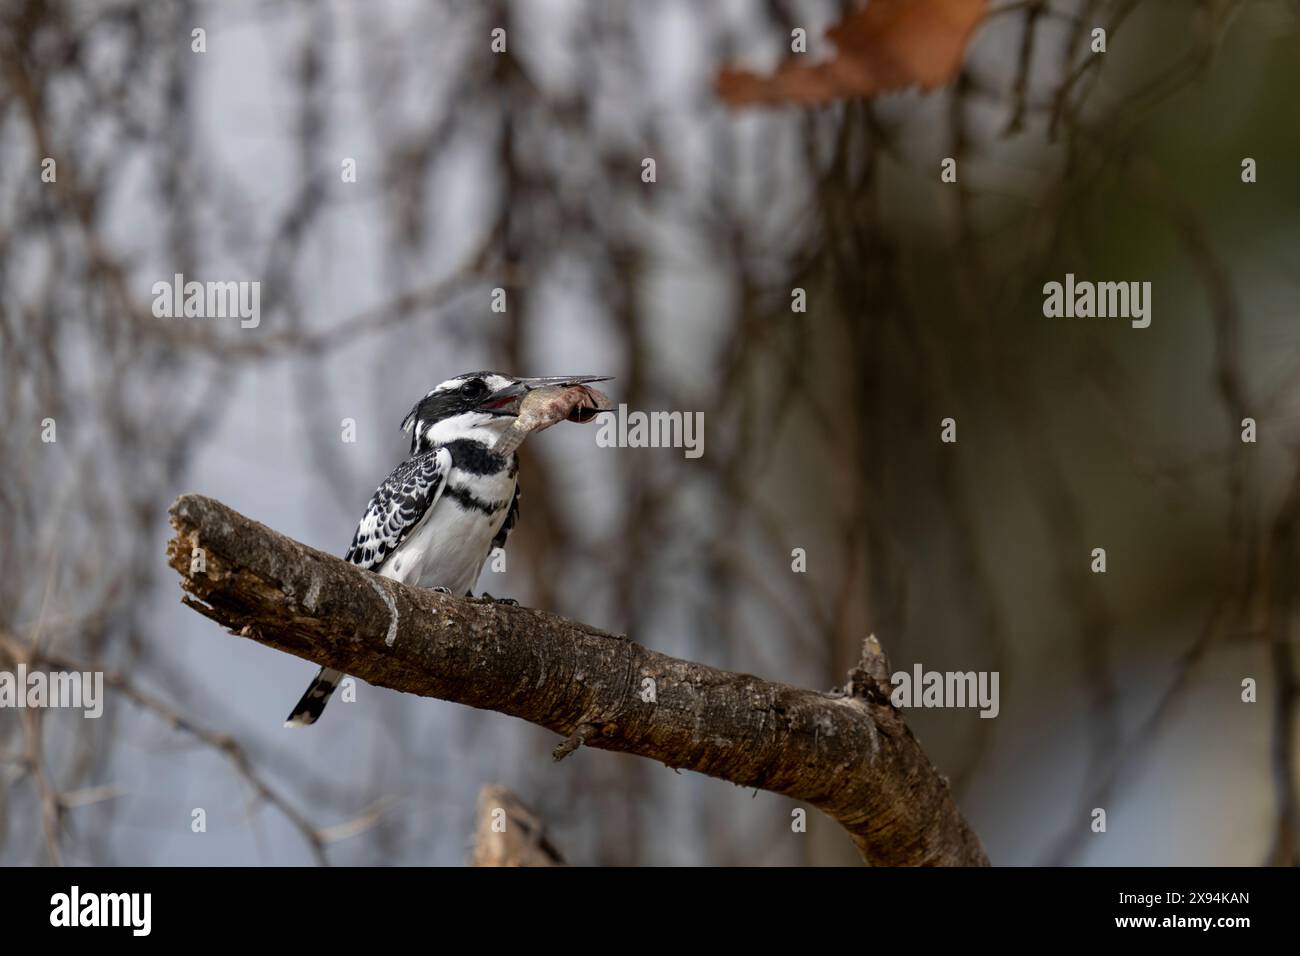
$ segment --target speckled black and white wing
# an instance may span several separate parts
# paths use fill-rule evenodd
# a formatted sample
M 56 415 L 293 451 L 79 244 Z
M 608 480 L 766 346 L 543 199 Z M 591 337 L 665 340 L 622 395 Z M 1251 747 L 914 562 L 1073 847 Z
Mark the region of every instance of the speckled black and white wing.
M 358 525 L 351 545 L 345 555 L 345 560 L 364 568 L 377 571 L 440 498 L 445 488 L 452 465 L 451 455 L 445 447 L 439 447 L 410 457 L 395 469 L 376 491 Z

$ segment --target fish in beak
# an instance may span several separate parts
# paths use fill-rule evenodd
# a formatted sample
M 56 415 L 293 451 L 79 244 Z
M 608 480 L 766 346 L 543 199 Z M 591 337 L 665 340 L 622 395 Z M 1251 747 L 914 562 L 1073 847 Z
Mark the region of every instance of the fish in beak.
M 511 454 L 529 434 L 543 430 L 561 421 L 588 422 L 601 412 L 611 410 L 611 404 L 607 396 L 592 387 L 588 383 L 608 380 L 608 377 L 582 376 L 529 379 L 517 380 L 518 391 L 507 399 L 514 405 L 502 405 L 501 408 L 513 408 L 515 419 L 500 436 L 493 450 L 500 454 Z M 513 385 L 499 392 L 516 389 Z
M 479 405 L 480 410 L 496 415 L 518 416 L 526 396 L 540 389 L 568 389 L 594 382 L 609 381 L 611 376 L 555 376 L 549 377 L 519 378 L 487 396 Z M 600 410 L 575 405 L 569 420 L 588 421 Z

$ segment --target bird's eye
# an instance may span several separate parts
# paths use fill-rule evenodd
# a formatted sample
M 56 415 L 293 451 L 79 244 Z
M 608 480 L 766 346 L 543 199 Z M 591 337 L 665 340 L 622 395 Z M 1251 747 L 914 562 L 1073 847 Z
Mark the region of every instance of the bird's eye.
M 460 394 L 464 396 L 471 397 L 478 395 L 485 391 L 486 387 L 482 379 L 475 378 L 463 384 L 459 390 Z

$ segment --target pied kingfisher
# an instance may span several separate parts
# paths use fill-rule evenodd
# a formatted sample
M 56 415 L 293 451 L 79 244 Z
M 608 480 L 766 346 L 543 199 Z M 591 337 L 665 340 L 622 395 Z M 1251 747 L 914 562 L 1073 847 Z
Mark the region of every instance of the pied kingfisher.
M 492 447 L 519 412 L 522 398 L 532 389 L 547 386 L 567 386 L 606 380 L 597 376 L 518 378 L 494 372 L 473 372 L 444 381 L 426 394 L 405 417 L 401 428 L 411 434 L 410 455 L 378 486 L 358 525 L 345 560 L 396 581 L 468 596 L 493 548 L 502 547 L 519 516 L 518 464 L 516 454 L 498 455 Z M 344 674 L 335 669 L 322 668 L 290 715 L 285 726 L 300 727 L 315 723 Z

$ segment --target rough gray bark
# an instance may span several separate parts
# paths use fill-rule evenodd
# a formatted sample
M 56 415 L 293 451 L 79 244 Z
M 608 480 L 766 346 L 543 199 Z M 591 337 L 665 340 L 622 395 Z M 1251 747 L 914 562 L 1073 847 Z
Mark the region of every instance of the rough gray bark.
M 537 610 L 499 605 L 399 585 L 278 534 L 209 498 L 191 495 L 180 498 L 169 512 L 176 535 L 168 546 L 169 563 L 181 574 L 186 604 L 244 637 L 388 688 L 506 713 L 552 730 L 567 738 L 554 752 L 557 760 L 582 745 L 634 754 L 807 802 L 843 824 L 867 862 L 876 865 L 987 865 L 984 849 L 955 806 L 945 778 L 936 772 L 888 698 L 888 664 L 873 638 L 843 692 L 806 690 L 659 654 L 624 638 Z M 201 549 L 203 571 L 193 571 L 195 549 Z

